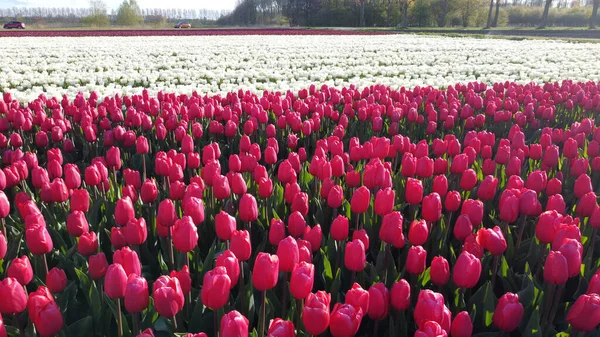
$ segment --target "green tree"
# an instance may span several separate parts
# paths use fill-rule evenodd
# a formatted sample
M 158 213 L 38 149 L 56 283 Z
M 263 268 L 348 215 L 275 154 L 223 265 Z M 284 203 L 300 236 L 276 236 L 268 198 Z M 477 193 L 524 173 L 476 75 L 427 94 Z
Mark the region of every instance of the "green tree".
M 141 10 L 136 0 L 124 0 L 120 6 L 117 13 L 117 21 L 119 25 L 126 26 L 131 26 L 141 24 L 143 21 L 143 17 L 141 14 Z
M 87 17 L 82 18 L 82 22 L 87 25 L 92 26 L 106 26 L 110 24 L 110 20 L 107 14 L 107 7 L 105 3 L 101 0 L 90 0 L 90 15 L 86 16 Z

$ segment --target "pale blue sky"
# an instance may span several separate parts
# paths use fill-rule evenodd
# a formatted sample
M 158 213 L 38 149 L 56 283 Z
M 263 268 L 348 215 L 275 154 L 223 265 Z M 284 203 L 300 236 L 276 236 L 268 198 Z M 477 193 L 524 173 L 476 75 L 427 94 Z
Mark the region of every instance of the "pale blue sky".
M 161 0 L 138 0 L 138 4 L 143 8 L 180 8 L 195 9 L 232 10 L 235 6 L 237 0 L 171 0 L 167 1 Z M 89 6 L 89 1 L 83 0 L 0 0 L 0 8 L 25 7 L 64 7 L 83 8 Z M 118 8 L 122 0 L 104 0 L 109 9 Z

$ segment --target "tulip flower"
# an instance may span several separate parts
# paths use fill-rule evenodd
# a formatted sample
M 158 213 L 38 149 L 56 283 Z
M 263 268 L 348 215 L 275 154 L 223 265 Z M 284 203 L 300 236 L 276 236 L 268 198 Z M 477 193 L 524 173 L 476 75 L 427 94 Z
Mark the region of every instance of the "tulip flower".
M 378 283 L 369 287 L 369 309 L 368 314 L 371 319 L 375 320 L 379 320 L 383 319 L 387 316 L 389 312 L 390 298 L 390 294 L 388 290 L 383 283 Z M 361 305 L 358 307 L 362 309 Z
M 235 217 L 234 217 L 223 211 L 222 211 L 215 216 L 215 227 L 217 236 L 223 241 L 227 241 L 231 239 L 231 235 L 234 230 L 236 230 L 236 226 L 237 226 Z
M 481 228 L 477 233 L 477 242 L 485 249 L 489 251 L 492 255 L 497 256 L 503 254 L 507 248 L 507 244 L 501 229 L 497 225 L 493 229 L 485 228 Z
M 215 268 L 207 272 L 204 276 L 203 286 L 201 292 L 201 300 L 204 305 L 214 310 L 220 309 L 226 304 L 229 299 L 229 295 L 231 286 L 231 281 L 228 275 L 227 269 L 224 267 L 215 267 Z
M 448 262 L 443 256 L 437 256 L 432 259 L 430 270 L 430 276 L 433 284 L 438 286 L 442 286 L 446 284 L 449 280 L 450 276 L 450 270 Z
M 330 317 L 330 332 L 335 337 L 350 337 L 355 335 L 359 328 L 363 315 L 362 308 L 353 306 L 349 304 L 344 304 L 336 303 Z
M 584 332 L 595 330 L 600 323 L 600 297 L 596 294 L 586 294 L 578 297 L 574 304 L 568 311 L 566 320 L 576 330 Z
M 138 313 L 142 311 L 148 307 L 149 303 L 149 295 L 148 284 L 146 280 L 142 277 L 135 274 L 130 274 L 127 281 L 124 297 L 124 302 L 126 310 L 130 313 Z
M 146 241 L 147 237 L 147 228 L 145 218 L 134 219 L 129 220 L 125 228 L 125 236 L 128 244 L 135 246 L 140 245 Z
M 426 267 L 426 263 L 427 251 L 420 246 L 412 246 L 409 250 L 406 263 L 406 270 L 409 274 L 418 275 L 424 272 Z
M 177 278 L 179 282 L 181 287 L 182 292 L 186 297 L 191 291 L 191 282 L 192 284 L 189 268 L 188 266 L 184 265 L 180 271 L 174 271 L 176 270 L 171 271 L 170 275 L 169 276 L 173 278 Z
M 88 271 L 93 280 L 98 280 L 105 276 L 108 268 L 108 264 L 104 252 L 99 253 L 89 257 L 89 264 Z
M 366 212 L 370 204 L 370 191 L 364 186 L 360 186 L 354 193 L 351 200 L 351 206 L 352 212 L 357 214 L 361 214 Z
M 51 337 L 56 335 L 63 329 L 63 320 L 62 313 L 59 306 L 55 302 L 53 297 L 45 287 L 39 287 L 37 291 L 30 294 L 27 305 L 30 319 L 35 325 L 38 332 L 42 337 Z
M 246 261 L 250 258 L 252 247 L 250 241 L 249 231 L 244 230 L 236 230 L 232 232 L 231 241 L 231 250 L 240 261 Z
M 0 301 L 0 313 L 5 314 L 17 314 L 21 312 L 26 309 L 27 303 L 27 295 L 23 287 L 18 280 L 10 276 L 0 281 L 0 297 L 6 300 Z
M 241 198 L 239 204 L 239 213 L 240 219 L 244 222 L 251 222 L 255 221 L 258 217 L 258 211 L 256 199 L 250 194 L 244 194 Z
M 447 337 L 448 335 L 446 331 L 442 328 L 438 322 L 432 321 L 427 321 L 414 334 L 415 337 Z
M 58 293 L 62 292 L 65 288 L 67 284 L 67 278 L 65 272 L 61 269 L 55 268 L 51 269 L 46 276 L 46 284 L 48 289 L 53 293 Z
M 276 318 L 271 321 L 267 334 L 267 337 L 291 337 L 295 336 L 295 330 L 293 322 L 289 321 L 282 320 L 281 318 Z
M 473 325 L 470 317 L 468 312 L 462 311 L 456 315 L 451 325 L 451 337 L 471 337 L 473 330 Z
M 394 190 L 388 187 L 389 188 L 382 189 L 377 192 L 374 203 L 374 210 L 377 215 L 383 216 L 389 213 L 393 210 L 395 198 L 395 194 Z
M 370 300 L 369 291 L 362 288 L 358 283 L 354 283 L 352 287 L 346 294 L 345 301 L 346 303 L 356 307 L 360 307 L 364 313 L 368 313 Z
M 303 261 L 295 265 L 291 275 L 290 284 L 290 291 L 294 298 L 299 299 L 304 299 L 310 294 L 313 287 L 314 279 L 314 267 L 311 263 L 307 263 Z
M 222 254 L 217 257 L 215 265 L 217 267 L 225 267 L 230 280 L 230 288 L 232 288 L 237 284 L 240 273 L 240 267 L 239 262 L 237 258 L 231 250 L 225 250 Z M 182 286 L 183 289 L 183 283 Z
M 23 255 L 21 258 L 15 258 L 11 263 L 8 268 L 8 277 L 16 279 L 20 284 L 24 286 L 30 283 L 33 278 L 33 270 L 28 257 Z
M 176 221 L 174 226 L 172 234 L 173 238 L 173 244 L 176 249 L 181 252 L 187 253 L 193 250 L 197 246 L 198 240 L 198 231 L 191 217 L 189 216 L 185 216 L 180 219 Z
M 300 212 L 296 211 L 291 214 L 290 215 L 288 219 L 288 230 L 291 236 L 298 238 L 302 236 L 304 232 L 306 225 L 306 221 Z
M 379 234 L 379 238 L 383 241 L 387 243 L 392 245 L 397 248 L 402 248 L 404 245 L 404 236 L 402 230 L 403 222 L 403 218 L 400 212 L 396 211 L 389 213 L 383 217 L 382 223 Z
M 452 273 L 454 282 L 458 287 L 465 288 L 473 288 L 478 282 L 481 275 L 481 263 L 479 259 L 470 253 L 463 251 L 458 258 L 455 265 Z
M 153 286 L 152 296 L 154 300 L 154 306 L 156 311 L 162 316 L 166 318 L 172 318 L 184 307 L 184 296 L 179 282 L 177 278 L 175 278 L 163 275 L 156 280 Z
M 524 312 L 524 306 L 519 302 L 519 298 L 517 294 L 507 293 L 500 298 L 493 315 L 493 321 L 494 325 L 503 331 L 510 332 L 516 329 L 520 322 Z
M 347 269 L 355 272 L 359 272 L 363 270 L 366 265 L 366 261 L 365 248 L 363 243 L 359 240 L 354 240 L 347 243 L 346 246 L 344 258 L 344 263 Z
M 182 203 L 184 216 L 188 216 L 192 219 L 193 223 L 197 226 L 203 223 L 205 219 L 205 213 L 204 204 L 202 199 L 194 197 L 190 197 L 184 199 Z
M 410 225 L 408 237 L 411 244 L 416 245 L 422 245 L 426 243 L 429 234 L 429 230 L 427 224 L 425 220 L 414 220 Z
M 106 272 L 105 279 L 105 285 L 104 289 L 106 293 L 109 297 L 113 299 L 117 299 L 121 298 L 125 296 L 127 281 L 127 275 L 124 269 L 121 264 L 116 263 L 112 263 L 108 268 Z
M 318 292 L 309 294 L 306 300 L 303 310 L 302 318 L 306 331 L 310 334 L 315 336 L 324 332 L 330 324 L 330 309 L 331 295 L 323 291 L 318 291 Z
M 231 337 L 248 336 L 248 330 L 249 322 L 247 318 L 238 312 L 234 310 L 227 313 L 221 318 L 220 327 L 220 337 Z
M 277 256 L 279 259 L 279 271 L 284 272 L 291 272 L 299 261 L 299 255 L 298 246 L 296 241 L 293 237 L 289 236 L 279 242 L 277 249 Z

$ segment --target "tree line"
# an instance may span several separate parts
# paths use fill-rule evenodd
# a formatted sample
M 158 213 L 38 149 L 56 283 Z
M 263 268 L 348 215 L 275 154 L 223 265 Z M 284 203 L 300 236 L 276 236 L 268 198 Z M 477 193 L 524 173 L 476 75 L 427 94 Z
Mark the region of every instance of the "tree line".
M 240 0 L 236 8 L 229 14 L 220 18 L 217 22 L 224 25 L 279 25 L 302 26 L 347 27 L 420 27 L 434 26 L 443 27 L 463 27 L 476 26 L 488 28 L 507 25 L 539 27 L 554 26 L 587 26 L 593 27 L 598 23 L 597 14 L 600 0 Z
M 214 22 L 222 16 L 227 15 L 230 11 L 224 11 L 204 9 L 160 8 L 141 8 L 136 0 L 124 0 L 117 9 L 108 9 L 106 3 L 101 0 L 90 0 L 87 8 L 60 7 L 22 7 L 0 8 L 0 17 L 4 20 L 23 20 L 30 23 L 42 25 L 47 24 L 57 24 L 69 26 L 88 25 L 94 26 L 121 25 L 125 26 L 143 24 L 165 25 L 169 20 L 188 20 L 198 24 Z

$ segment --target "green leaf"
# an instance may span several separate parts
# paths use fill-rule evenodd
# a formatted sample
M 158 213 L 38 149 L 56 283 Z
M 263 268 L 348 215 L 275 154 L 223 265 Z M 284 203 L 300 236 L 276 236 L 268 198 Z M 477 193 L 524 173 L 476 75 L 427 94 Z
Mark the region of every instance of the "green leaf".
M 116 303 L 109 297 L 105 293 L 105 302 L 109 307 L 115 319 L 115 327 L 117 324 L 117 319 L 118 315 Z M 121 310 L 122 324 L 123 333 L 123 337 L 132 337 L 132 334 L 127 322 L 127 320 L 123 310 Z
M 68 330 L 71 337 L 88 337 L 93 330 L 93 320 L 91 316 L 87 316 L 75 322 L 68 327 Z
M 524 337 L 541 337 L 542 335 L 540 324 L 540 308 L 536 307 L 530 317 L 526 327 L 522 335 Z
M 333 283 L 332 284 L 331 290 L 330 292 L 332 296 L 332 303 L 337 303 L 338 301 L 338 293 L 341 286 L 341 269 L 338 269 L 336 273 L 335 279 Z
M 480 331 L 488 327 L 492 324 L 492 318 L 496 306 L 497 300 L 493 292 L 490 281 L 487 281 L 483 286 L 479 288 L 477 292 L 470 297 L 468 301 L 468 308 L 475 308 L 474 327 L 474 331 Z

